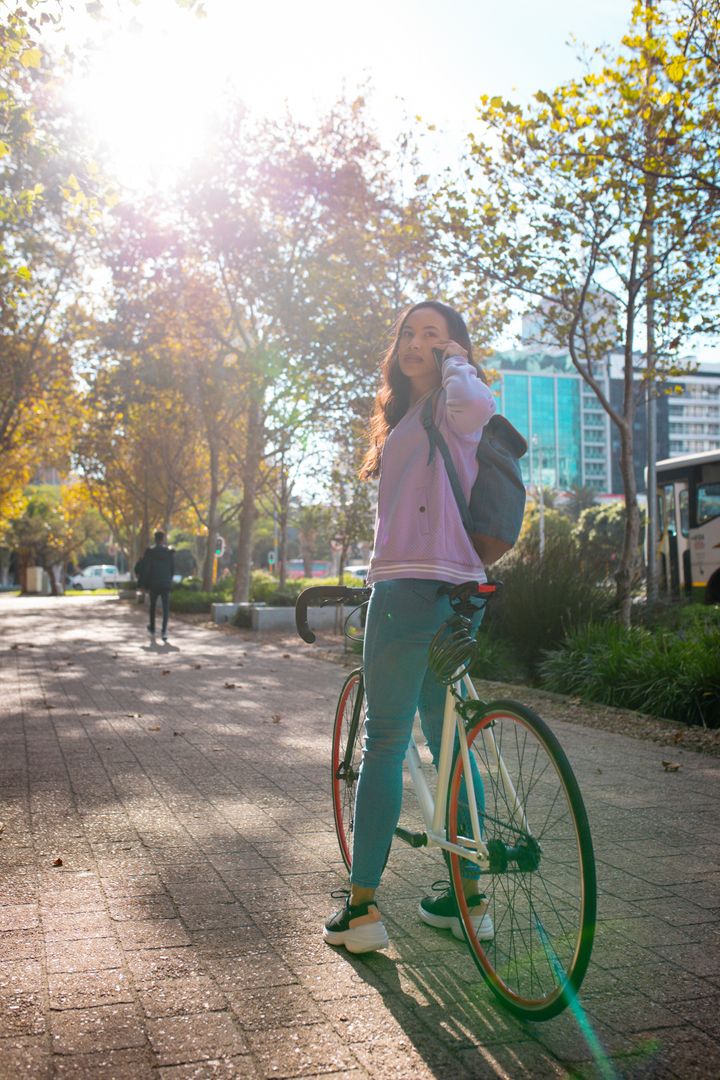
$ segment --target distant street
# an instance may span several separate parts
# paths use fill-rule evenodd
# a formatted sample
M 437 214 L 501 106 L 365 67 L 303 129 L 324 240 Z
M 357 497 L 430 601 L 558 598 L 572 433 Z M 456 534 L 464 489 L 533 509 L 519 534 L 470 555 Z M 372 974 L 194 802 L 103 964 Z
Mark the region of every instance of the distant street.
M 601 925 L 580 1011 L 537 1026 L 519 1024 L 495 1006 L 460 942 L 419 922 L 417 900 L 444 871 L 438 856 L 394 848 L 379 898 L 391 938 L 390 950 L 359 960 L 322 944 L 321 923 L 336 903 L 329 894 L 346 884 L 333 830 L 328 764 L 333 708 L 343 670 L 298 641 L 216 631 L 171 619 L 169 646 L 150 643 L 144 609 L 109 598 L 0 599 L 0 1078 L 150 1078 L 420 1078 L 671 1077 L 716 1079 L 720 1067 L 720 760 L 575 725 L 554 724 L 576 770 L 589 808 L 598 858 Z M 670 757 L 680 768 L 667 772 L 661 763 Z

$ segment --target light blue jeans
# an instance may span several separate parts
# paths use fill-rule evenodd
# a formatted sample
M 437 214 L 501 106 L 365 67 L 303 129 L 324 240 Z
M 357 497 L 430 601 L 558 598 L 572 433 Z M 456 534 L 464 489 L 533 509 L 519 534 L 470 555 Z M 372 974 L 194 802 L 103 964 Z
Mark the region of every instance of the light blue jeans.
M 351 880 L 358 887 L 374 888 L 378 886 L 401 810 L 403 761 L 411 737 L 415 711 L 419 711 L 422 729 L 436 767 L 439 756 L 446 690 L 428 668 L 428 649 L 433 636 L 452 612 L 447 594 L 438 593 L 444 582 L 424 579 L 395 579 L 374 584 L 368 611 L 364 639 L 364 665 L 367 702 L 366 736 L 356 798 Z M 473 784 L 480 813 L 484 812 L 484 792 L 479 773 L 473 769 Z M 477 868 L 466 866 L 464 876 L 478 877 Z M 482 611 L 478 611 L 473 621 L 475 629 L 482 621 Z M 464 790 L 460 792 L 461 806 Z

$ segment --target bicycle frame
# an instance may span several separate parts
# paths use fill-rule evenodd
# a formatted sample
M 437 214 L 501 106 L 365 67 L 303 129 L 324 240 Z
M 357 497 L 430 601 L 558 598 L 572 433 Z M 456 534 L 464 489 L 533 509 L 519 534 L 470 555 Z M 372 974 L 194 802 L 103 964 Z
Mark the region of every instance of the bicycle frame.
M 416 742 L 412 736 L 405 759 L 425 824 L 427 843 L 462 856 L 479 867 L 485 873 L 491 872 L 489 851 L 482 836 L 463 718 L 457 710 L 453 688 L 463 686 L 469 699 L 479 700 L 479 696 L 469 676 L 465 675 L 447 688 L 437 772 L 437 786 L 434 798 L 424 775 Z M 456 734 L 462 759 L 468 806 L 473 836 L 462 838 L 463 843 L 454 843 L 448 840 L 444 821 L 453 760 Z M 525 833 L 529 832 L 526 816 L 509 774 L 498 750 L 492 728 L 488 727 L 483 732 L 483 739 L 497 765 L 506 796 Z

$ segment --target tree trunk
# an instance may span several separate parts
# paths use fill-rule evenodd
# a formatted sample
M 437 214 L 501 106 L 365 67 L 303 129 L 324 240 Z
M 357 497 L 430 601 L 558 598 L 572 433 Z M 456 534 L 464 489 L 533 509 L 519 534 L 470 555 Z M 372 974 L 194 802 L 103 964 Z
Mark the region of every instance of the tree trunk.
M 208 525 L 207 544 L 203 567 L 203 590 L 207 592 L 211 590 L 217 535 L 218 474 L 218 454 L 215 446 L 210 446 L 210 493 L 208 509 Z
M 287 473 L 283 462 L 281 468 L 280 497 L 278 520 L 278 573 L 279 577 L 278 586 L 280 590 L 284 590 L 287 579 L 287 540 L 289 509 L 290 486 L 288 482 Z
M 620 462 L 624 488 L 626 513 L 623 546 L 620 565 L 616 574 L 616 592 L 620 621 L 626 627 L 630 626 L 631 616 L 632 590 L 637 577 L 637 559 L 640 536 L 640 517 L 634 471 L 632 417 L 629 423 L 620 427 L 621 453 Z
M 263 426 L 260 403 L 253 397 L 248 411 L 247 424 L 247 447 L 244 466 L 242 508 L 240 517 L 233 601 L 237 603 L 249 601 L 251 580 L 252 552 L 256 514 L 256 495 L 263 448 Z

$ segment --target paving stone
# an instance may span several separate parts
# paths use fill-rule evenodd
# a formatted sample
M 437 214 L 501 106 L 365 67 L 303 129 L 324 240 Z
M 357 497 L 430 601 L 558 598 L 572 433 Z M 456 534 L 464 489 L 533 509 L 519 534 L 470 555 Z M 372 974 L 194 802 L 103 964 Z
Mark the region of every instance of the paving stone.
M 148 1042 L 142 1019 L 136 1006 L 128 1004 L 113 1005 L 58 1011 L 51 1014 L 51 1026 L 53 1050 L 56 1054 L 74 1055 L 144 1046 Z
M 54 1077 L 70 1080 L 152 1080 L 157 1074 L 152 1055 L 148 1047 L 143 1049 L 109 1050 L 85 1054 L 74 1054 L 64 1057 L 54 1056 Z
M 114 924 L 117 937 L 122 947 L 127 950 L 165 949 L 190 945 L 191 939 L 179 919 L 155 919 L 153 920 L 129 920 L 119 921 Z
M 227 1009 L 227 999 L 218 989 L 214 981 L 206 976 L 191 976 L 193 977 L 169 979 L 155 986 L 137 991 L 141 1006 L 148 1017 L 155 1018 L 174 1015 L 199 1013 L 203 1011 L 219 1011 Z
M 283 1027 L 251 1032 L 247 1036 L 261 1075 L 267 1077 L 298 1077 L 311 1071 L 319 1075 L 350 1069 L 358 1063 L 352 1053 L 343 1043 L 334 1029 L 326 1024 L 287 1028 Z
M 72 973 L 52 974 L 48 975 L 48 988 L 50 1007 L 57 1010 L 85 1008 L 131 1002 L 135 999 L 135 992 L 126 973 L 119 969 L 88 971 Z
M 233 1015 L 228 1012 L 208 1012 L 167 1018 L 148 1021 L 148 1034 L 159 1065 L 183 1064 L 227 1056 L 236 1056 L 247 1052 L 248 1048 Z
M 246 1056 L 236 1056 L 181 1065 L 162 1067 L 158 1070 L 161 1080 L 255 1080 L 261 1076 L 251 1058 Z
M 88 972 L 111 968 L 120 968 L 123 964 L 123 954 L 118 945 L 113 939 L 103 938 L 85 941 L 61 942 L 55 941 L 47 943 L 46 965 L 49 973 L 74 972 Z
M 22 1080 L 49 1080 L 53 1075 L 53 1068 L 48 1046 L 48 1039 L 44 1036 L 31 1036 L 29 1037 L 18 1037 L 0 1038 L 0 1076 L 4 1078 L 22 1078 Z

